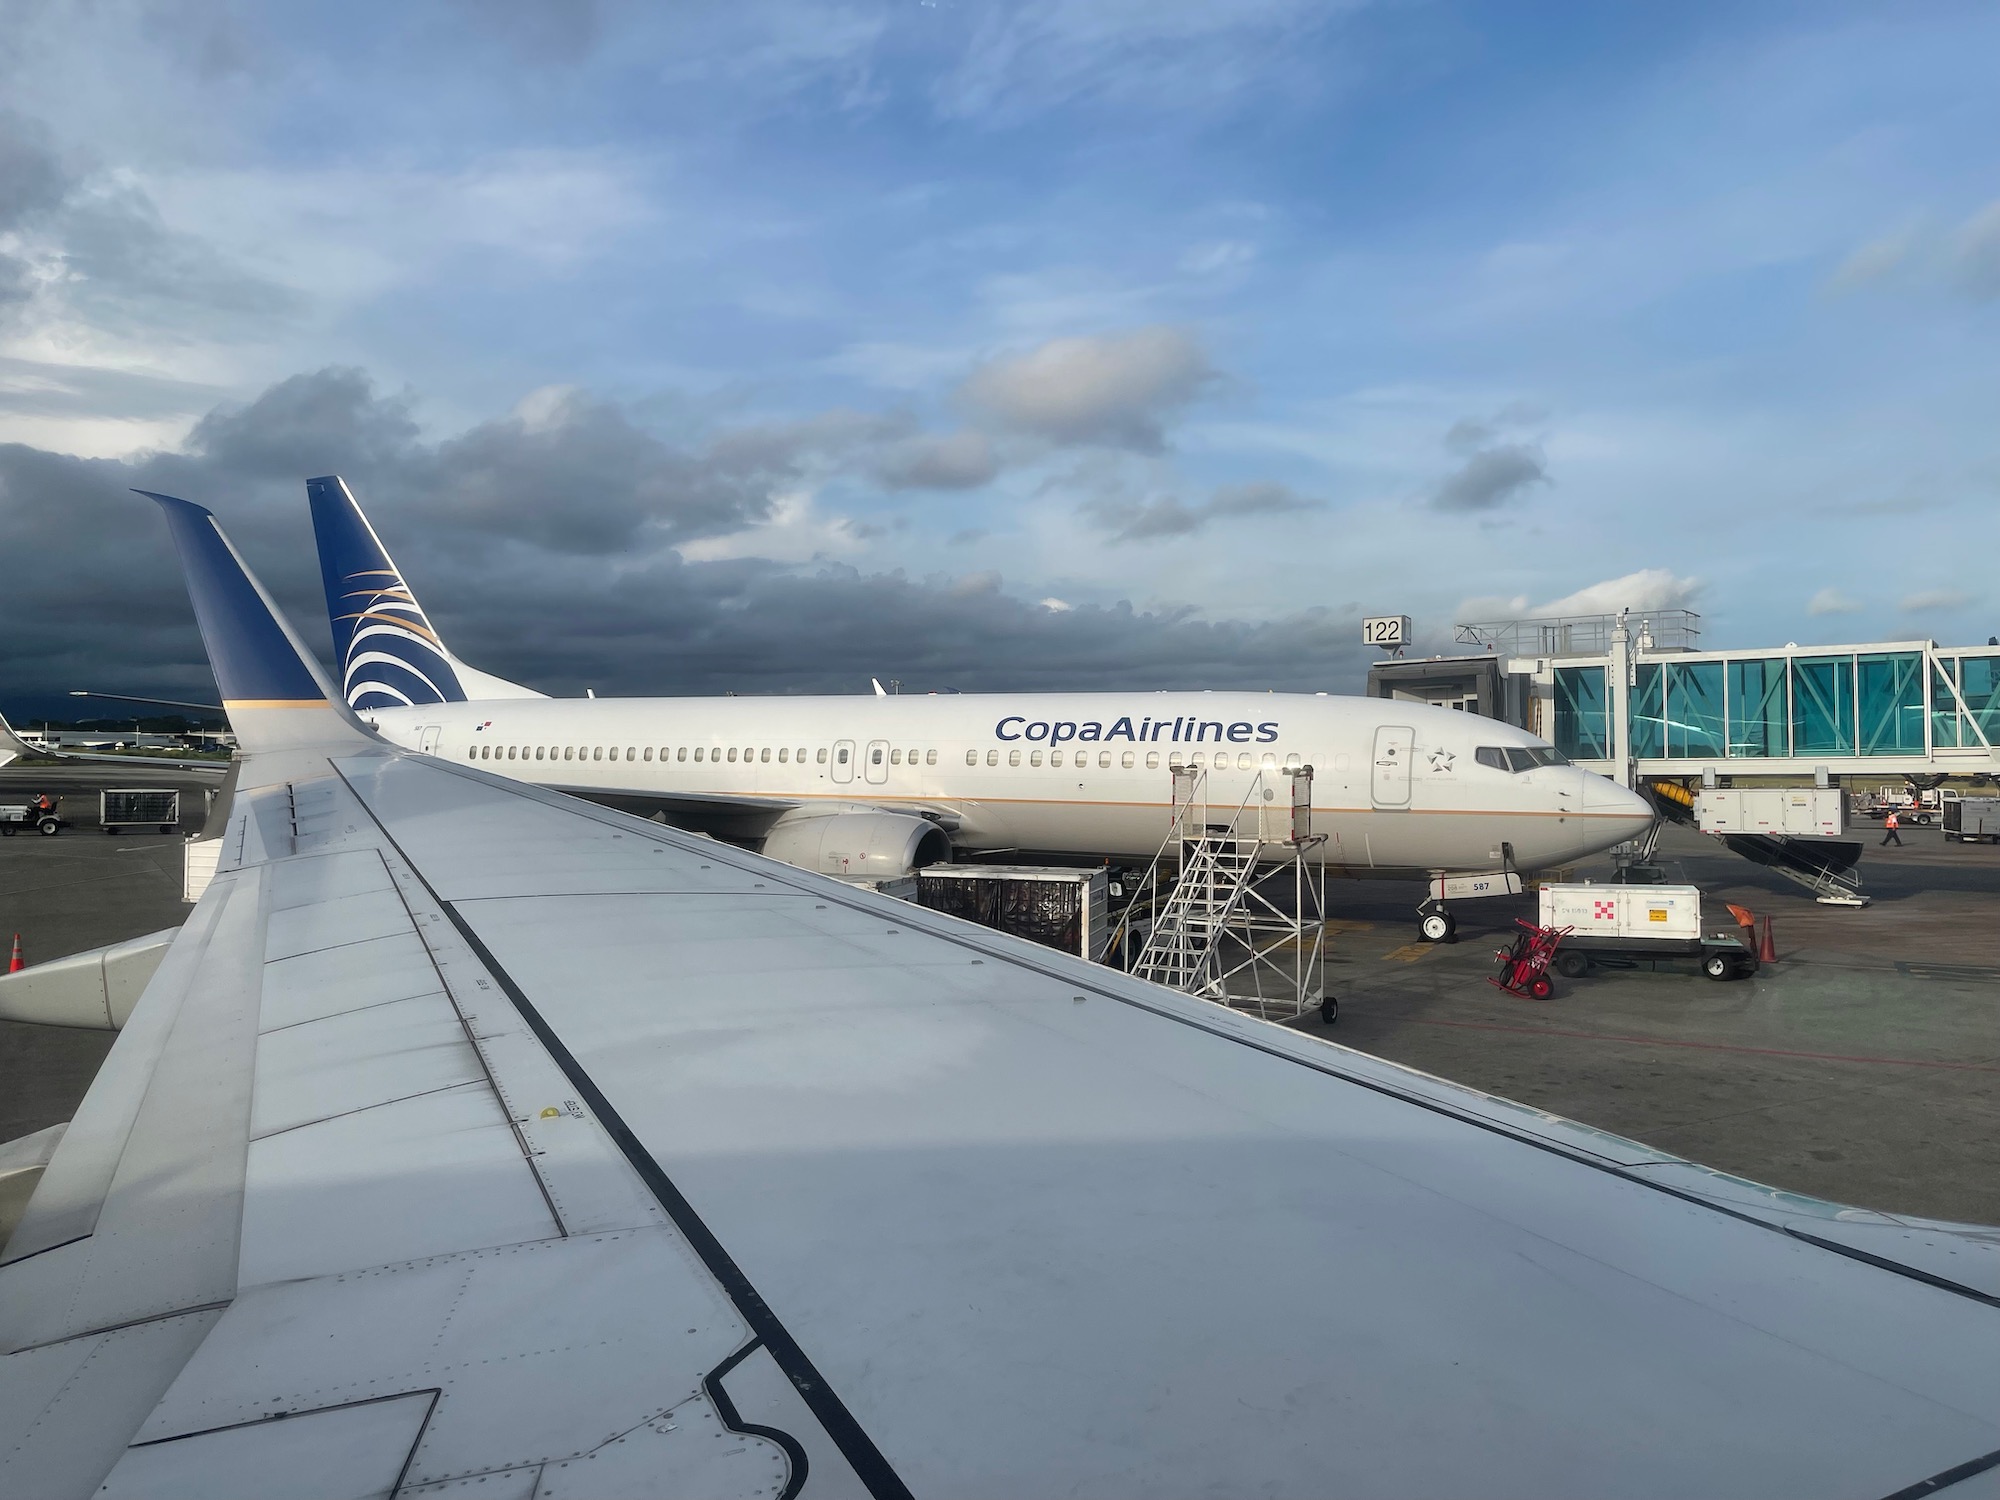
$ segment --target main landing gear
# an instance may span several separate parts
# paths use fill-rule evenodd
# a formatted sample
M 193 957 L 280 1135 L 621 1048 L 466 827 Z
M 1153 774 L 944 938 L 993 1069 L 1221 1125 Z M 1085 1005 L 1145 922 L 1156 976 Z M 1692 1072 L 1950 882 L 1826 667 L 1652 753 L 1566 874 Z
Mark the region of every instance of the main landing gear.
M 1424 942 L 1437 944 L 1455 941 L 1456 925 L 1455 919 L 1443 903 L 1435 900 L 1428 900 L 1418 909 L 1420 937 Z

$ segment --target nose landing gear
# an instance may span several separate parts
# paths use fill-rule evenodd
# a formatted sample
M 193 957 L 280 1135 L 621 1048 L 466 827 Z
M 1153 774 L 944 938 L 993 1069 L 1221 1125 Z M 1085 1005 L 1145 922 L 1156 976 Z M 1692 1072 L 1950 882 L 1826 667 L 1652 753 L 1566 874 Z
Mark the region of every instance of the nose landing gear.
M 1456 925 L 1455 918 L 1441 901 L 1428 900 L 1419 909 L 1419 932 L 1423 941 L 1435 944 L 1455 941 Z

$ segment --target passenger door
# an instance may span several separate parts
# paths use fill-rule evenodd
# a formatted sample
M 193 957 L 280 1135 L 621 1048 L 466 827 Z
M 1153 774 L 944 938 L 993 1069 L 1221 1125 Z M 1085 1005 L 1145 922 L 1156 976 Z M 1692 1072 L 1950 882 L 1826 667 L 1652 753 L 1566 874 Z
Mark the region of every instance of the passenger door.
M 873 784 L 884 784 L 888 778 L 888 764 L 889 742 L 885 740 L 876 740 L 868 743 L 864 772 L 866 781 Z
M 837 783 L 850 783 L 854 778 L 855 742 L 850 740 L 840 740 L 833 746 L 832 780 Z
M 1409 807 L 1411 795 L 1411 761 L 1413 754 L 1414 730 L 1404 726 L 1381 726 L 1376 730 L 1371 783 L 1373 806 L 1377 809 L 1400 809 Z

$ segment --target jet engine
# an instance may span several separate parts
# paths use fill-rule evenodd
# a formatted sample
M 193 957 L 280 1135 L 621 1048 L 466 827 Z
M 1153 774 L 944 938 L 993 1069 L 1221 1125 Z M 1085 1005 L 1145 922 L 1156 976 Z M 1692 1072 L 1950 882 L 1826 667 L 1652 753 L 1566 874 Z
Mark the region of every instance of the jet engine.
M 914 815 L 872 810 L 833 812 L 801 809 L 781 817 L 766 834 L 761 853 L 805 870 L 843 878 L 880 880 L 905 876 L 927 865 L 950 861 L 951 847 L 947 833 L 936 824 Z

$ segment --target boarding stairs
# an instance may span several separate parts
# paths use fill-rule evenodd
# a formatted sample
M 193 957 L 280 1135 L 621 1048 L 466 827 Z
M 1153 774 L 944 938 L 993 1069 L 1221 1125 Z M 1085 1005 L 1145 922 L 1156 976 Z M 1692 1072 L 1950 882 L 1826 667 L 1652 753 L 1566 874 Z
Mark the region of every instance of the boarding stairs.
M 1862 892 L 1863 880 L 1857 869 L 1863 850 L 1862 844 L 1851 841 L 1751 833 L 1709 833 L 1732 852 L 1810 891 L 1820 904 L 1859 907 L 1868 905 L 1871 899 Z M 1644 783 L 1640 788 L 1661 814 L 1641 842 L 1639 857 L 1631 863 L 1651 863 L 1663 821 L 1670 819 L 1698 830 L 1691 791 L 1673 781 L 1657 780 Z
M 1325 839 L 1311 833 L 1312 768 L 1260 771 L 1226 821 L 1211 821 L 1205 769 L 1174 769 L 1172 826 L 1127 913 L 1150 909 L 1153 920 L 1131 970 L 1138 977 L 1215 1002 L 1253 1009 L 1266 1019 L 1294 1018 L 1314 1006 L 1330 1011 L 1323 975 L 1323 866 L 1307 858 Z M 1164 897 L 1160 893 L 1168 870 L 1176 872 Z M 1281 806 L 1277 794 L 1280 785 L 1288 792 Z

